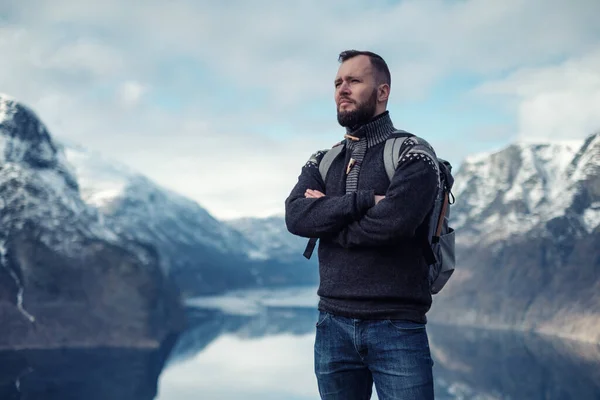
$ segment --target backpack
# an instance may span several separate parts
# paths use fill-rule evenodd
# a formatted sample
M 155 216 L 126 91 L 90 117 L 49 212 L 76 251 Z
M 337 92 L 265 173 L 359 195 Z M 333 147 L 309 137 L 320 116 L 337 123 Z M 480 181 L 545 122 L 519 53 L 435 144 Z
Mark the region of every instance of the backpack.
M 419 144 L 415 145 L 419 150 L 427 153 L 433 160 L 437 161 L 440 183 L 433 207 L 428 215 L 427 234 L 423 241 L 425 259 L 429 267 L 430 293 L 435 294 L 439 293 L 448 281 L 455 270 L 455 231 L 449 224 L 450 206 L 455 200 L 451 191 L 454 181 L 451 171 L 452 167 L 448 161 L 438 158 L 433 149 L 425 140 L 419 138 Z M 405 155 L 399 153 L 404 141 L 416 135 L 398 129 L 391 137 L 386 140 L 383 155 L 386 172 L 390 181 L 391 181 L 400 160 Z M 323 182 L 333 161 L 342 151 L 345 146 L 340 142 L 325 153 L 319 164 L 319 169 Z M 310 258 L 317 239 L 311 238 L 304 254 L 305 258 Z

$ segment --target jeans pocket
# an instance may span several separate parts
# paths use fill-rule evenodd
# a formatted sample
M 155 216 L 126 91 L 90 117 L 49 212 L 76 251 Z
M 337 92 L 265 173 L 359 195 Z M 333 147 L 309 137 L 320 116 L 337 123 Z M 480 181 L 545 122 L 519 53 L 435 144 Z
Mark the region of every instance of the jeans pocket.
M 330 316 L 331 315 L 323 311 L 319 311 L 319 314 L 318 319 L 316 323 L 316 327 L 318 327 L 320 326 L 329 319 Z
M 387 321 L 390 325 L 399 330 L 408 331 L 414 331 L 425 330 L 425 324 L 423 323 L 418 323 L 413 321 L 403 320 L 392 319 L 388 319 Z

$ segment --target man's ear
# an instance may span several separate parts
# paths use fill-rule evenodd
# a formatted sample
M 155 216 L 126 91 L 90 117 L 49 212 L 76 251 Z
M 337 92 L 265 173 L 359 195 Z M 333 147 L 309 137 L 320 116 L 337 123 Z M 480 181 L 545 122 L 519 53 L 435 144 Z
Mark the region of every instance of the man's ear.
M 387 84 L 382 84 L 378 86 L 378 91 L 377 100 L 380 102 L 387 102 L 389 97 L 390 91 L 390 86 Z

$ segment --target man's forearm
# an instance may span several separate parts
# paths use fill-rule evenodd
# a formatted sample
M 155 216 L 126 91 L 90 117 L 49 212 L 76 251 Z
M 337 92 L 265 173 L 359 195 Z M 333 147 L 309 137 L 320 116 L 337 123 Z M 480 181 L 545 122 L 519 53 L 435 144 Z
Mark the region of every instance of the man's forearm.
M 299 236 L 319 238 L 336 234 L 349 224 L 358 219 L 370 208 L 376 203 L 373 190 L 365 190 L 340 196 L 332 196 L 328 195 L 317 198 L 306 198 L 302 187 L 296 187 L 286 202 L 286 211 L 285 215 L 287 229 L 292 233 Z
M 344 247 L 389 245 L 402 238 L 413 237 L 417 229 L 425 219 L 432 207 L 437 191 L 437 172 L 429 167 L 423 168 L 417 165 L 412 165 L 396 177 L 389 189 L 387 196 L 376 205 L 367 211 L 363 217 L 350 223 L 330 239 Z

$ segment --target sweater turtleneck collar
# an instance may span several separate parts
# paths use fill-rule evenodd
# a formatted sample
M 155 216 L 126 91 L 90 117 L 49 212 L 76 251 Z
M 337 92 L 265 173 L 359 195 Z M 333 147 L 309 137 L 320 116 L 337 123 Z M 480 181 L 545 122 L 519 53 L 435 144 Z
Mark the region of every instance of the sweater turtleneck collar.
M 346 128 L 346 136 L 348 144 L 353 148 L 352 144 L 362 140 L 366 137 L 367 147 L 372 147 L 386 140 L 395 129 L 389 115 L 389 111 L 385 111 L 375 117 L 365 124 L 358 127 Z M 356 138 L 360 140 L 354 140 L 351 138 Z

